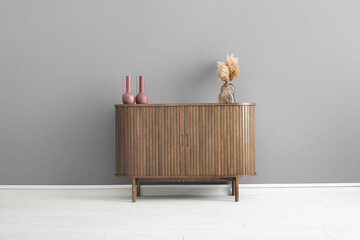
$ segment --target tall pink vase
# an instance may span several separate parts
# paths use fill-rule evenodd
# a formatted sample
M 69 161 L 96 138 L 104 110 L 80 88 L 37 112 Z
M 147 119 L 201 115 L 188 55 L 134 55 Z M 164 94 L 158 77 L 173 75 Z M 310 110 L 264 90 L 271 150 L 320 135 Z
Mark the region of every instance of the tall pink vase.
M 131 76 L 126 76 L 126 92 L 122 97 L 123 103 L 126 104 L 134 104 L 135 100 L 135 96 L 134 95 L 131 91 Z
M 144 76 L 140 76 L 139 79 L 139 92 L 137 96 L 136 97 L 136 103 L 139 104 L 148 104 L 148 98 L 147 94 L 146 94 L 144 89 L 145 87 L 145 83 Z

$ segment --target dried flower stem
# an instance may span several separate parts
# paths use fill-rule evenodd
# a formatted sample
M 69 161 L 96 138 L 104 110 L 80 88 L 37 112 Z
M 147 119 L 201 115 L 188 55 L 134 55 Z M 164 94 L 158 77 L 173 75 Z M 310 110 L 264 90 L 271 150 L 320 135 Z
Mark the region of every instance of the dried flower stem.
M 238 59 L 234 57 L 233 53 L 231 56 L 227 55 L 226 60 L 225 62 L 217 62 L 218 71 L 217 73 L 221 81 L 229 82 L 234 80 L 240 74 L 240 70 L 238 64 Z

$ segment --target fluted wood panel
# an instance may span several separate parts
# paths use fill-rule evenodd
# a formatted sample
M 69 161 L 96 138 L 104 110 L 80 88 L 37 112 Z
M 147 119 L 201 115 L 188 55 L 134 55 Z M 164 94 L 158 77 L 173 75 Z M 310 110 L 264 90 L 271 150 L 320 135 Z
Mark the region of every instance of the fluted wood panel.
M 177 176 L 181 175 L 181 162 L 184 154 L 180 153 L 181 147 L 180 142 L 181 140 L 179 132 L 184 130 L 182 116 L 183 107 L 145 107 L 136 107 L 116 108 L 117 130 L 117 174 L 124 176 Z
M 198 177 L 217 177 L 248 176 L 255 175 L 254 122 L 254 104 L 182 104 L 154 105 L 116 105 L 116 114 L 117 176 L 144 178 L 160 177 L 169 179 L 186 177 L 194 179 Z
M 220 136 L 219 119 L 218 119 L 220 107 L 214 106 L 191 106 L 187 108 L 188 112 L 185 122 L 187 126 L 187 131 L 185 134 L 189 141 L 189 145 L 186 149 L 186 176 L 207 176 L 209 175 L 214 176 L 219 175 L 218 166 L 221 162 L 219 145 L 221 141 Z

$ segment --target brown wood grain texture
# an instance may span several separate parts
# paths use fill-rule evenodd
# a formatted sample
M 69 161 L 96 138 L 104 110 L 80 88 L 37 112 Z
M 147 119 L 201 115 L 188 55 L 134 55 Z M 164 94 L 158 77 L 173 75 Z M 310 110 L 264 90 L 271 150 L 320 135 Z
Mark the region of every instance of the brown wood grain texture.
M 125 177 L 158 176 L 244 176 L 255 175 L 254 105 L 214 105 L 185 105 L 166 107 L 162 105 L 158 106 L 116 107 L 116 175 Z
M 235 177 L 235 201 L 238 202 L 239 200 L 239 178 L 237 177 Z
M 235 181 L 236 180 L 232 179 L 232 196 L 235 196 Z
M 235 105 L 242 106 L 254 106 L 257 104 L 255 103 L 228 103 L 224 104 L 216 103 L 179 103 L 177 104 L 117 104 L 113 105 L 117 108 L 124 107 L 124 108 L 131 107 L 129 108 L 140 107 L 153 107 L 151 106 L 160 107 L 176 107 L 183 106 L 183 107 L 196 106 L 237 106 Z
M 132 202 L 136 202 L 136 179 L 134 178 L 132 178 Z
M 186 176 L 182 177 L 161 177 L 141 178 L 136 178 L 138 181 L 143 182 L 200 182 L 219 181 L 235 181 L 234 178 L 235 177 L 193 177 Z
M 138 179 L 136 180 L 137 190 L 137 196 L 140 196 L 141 195 L 140 190 L 140 180 Z
M 235 104 L 175 104 L 127 105 L 119 104 L 115 105 L 116 137 L 116 176 L 140 179 L 150 179 L 160 181 L 174 180 L 179 181 L 199 181 L 199 179 L 216 180 L 229 178 L 233 183 L 233 192 L 236 197 L 236 182 L 234 178 L 255 175 L 255 138 L 254 113 L 255 103 L 237 103 Z M 140 186 L 140 182 L 136 185 Z

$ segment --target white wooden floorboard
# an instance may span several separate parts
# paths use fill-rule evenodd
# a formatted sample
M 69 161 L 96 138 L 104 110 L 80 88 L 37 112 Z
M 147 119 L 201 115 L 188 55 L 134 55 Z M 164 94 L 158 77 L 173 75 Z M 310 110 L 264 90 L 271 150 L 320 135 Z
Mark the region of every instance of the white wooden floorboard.
M 143 186 L 143 196 L 139 197 L 137 203 L 131 203 L 131 191 L 129 186 L 118 188 L 64 188 L 56 189 L 46 188 L 42 189 L 20 188 L 0 188 L 0 239 L 8 240 L 27 239 L 71 239 L 78 240 L 145 239 L 174 239 L 178 240 L 213 239 L 321 239 L 329 240 L 342 239 L 360 240 L 360 187 L 277 188 L 240 188 L 240 199 L 238 203 L 233 202 L 234 198 L 229 195 L 230 188 L 223 185 L 204 185 L 196 187 L 184 185 L 185 186 Z

